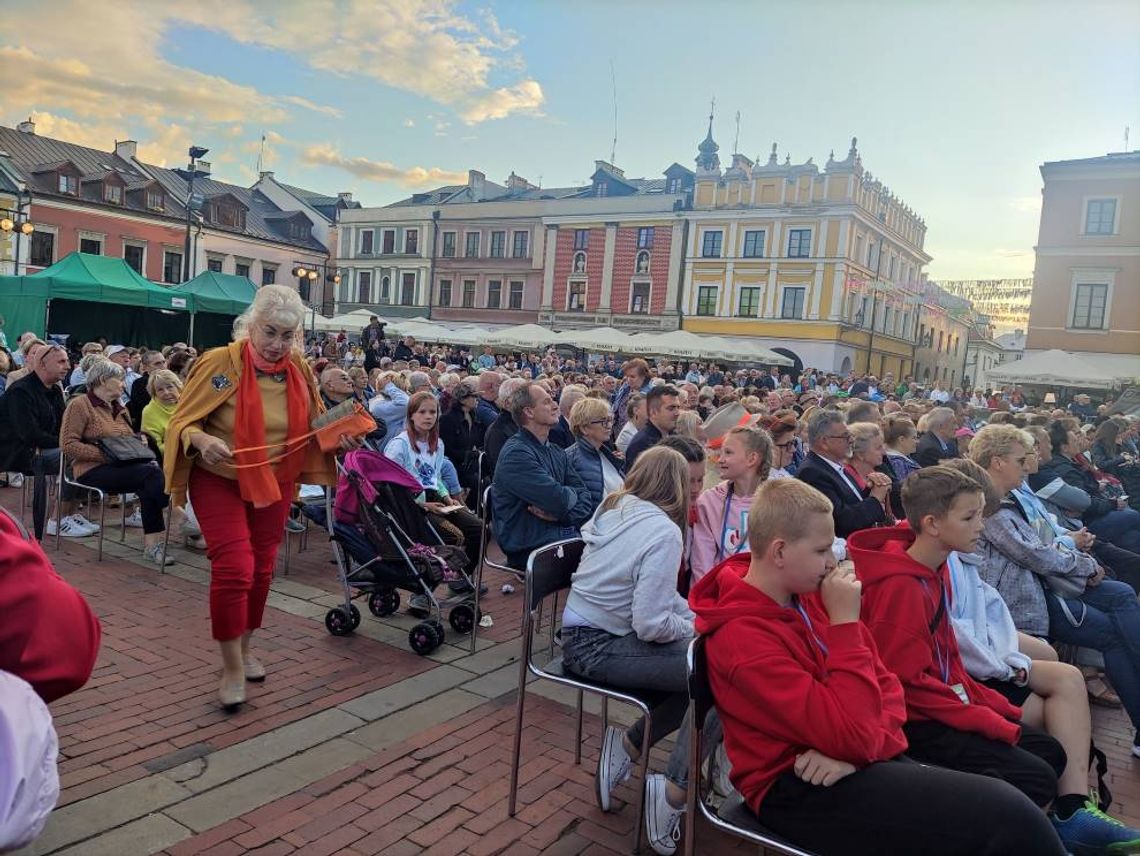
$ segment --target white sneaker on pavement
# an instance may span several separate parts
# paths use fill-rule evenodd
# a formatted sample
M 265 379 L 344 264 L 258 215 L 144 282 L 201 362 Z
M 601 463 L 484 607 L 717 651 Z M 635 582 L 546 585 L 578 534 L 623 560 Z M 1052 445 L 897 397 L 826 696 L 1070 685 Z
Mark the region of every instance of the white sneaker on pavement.
M 21 473 L 13 473 L 8 478 L 8 486 L 14 488 L 21 488 L 24 483 L 24 475 Z
M 158 543 L 144 550 L 144 557 L 150 562 L 160 567 L 176 563 L 172 557 L 165 555 L 162 544 Z
M 611 796 L 614 789 L 620 784 L 630 778 L 632 761 L 623 744 L 624 730 L 612 725 L 607 727 L 601 747 L 596 775 L 596 795 L 598 804 L 603 812 L 609 812 L 611 808 Z
M 68 538 L 77 538 L 86 537 L 93 534 L 82 527 L 71 516 L 63 517 L 61 523 L 57 526 L 57 521 L 53 519 L 48 520 L 45 527 L 45 534 L 54 536 L 58 533 L 61 537 Z
M 100 526 L 87 519 L 83 514 L 77 513 L 70 516 L 71 518 L 81 529 L 86 530 L 87 534 L 95 534 L 100 530 Z
M 655 852 L 664 856 L 671 856 L 676 852 L 680 837 L 680 821 L 685 811 L 684 807 L 676 808 L 670 805 L 666 797 L 666 780 L 663 774 L 653 774 L 648 776 L 646 781 L 645 820 L 648 842 Z
M 141 510 L 136 509 L 133 513 L 125 518 L 125 526 L 132 528 L 143 528 L 143 523 L 141 515 Z

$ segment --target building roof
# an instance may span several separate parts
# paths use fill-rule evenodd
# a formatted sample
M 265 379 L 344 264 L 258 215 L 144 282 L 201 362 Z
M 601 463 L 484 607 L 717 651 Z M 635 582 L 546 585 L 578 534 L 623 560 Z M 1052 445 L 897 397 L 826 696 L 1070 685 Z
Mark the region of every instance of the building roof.
M 1043 164 L 1042 168 L 1074 166 L 1097 166 L 1128 165 L 1135 166 L 1140 165 L 1140 149 L 1128 152 L 1109 153 L 1103 156 L 1047 162 Z
M 1020 330 L 1010 333 L 1008 333 L 995 337 L 994 341 L 1004 350 L 1024 350 L 1026 342 L 1026 333 Z
M 361 203 L 344 198 L 339 195 L 331 195 L 319 193 L 295 186 L 277 182 L 280 187 L 310 207 L 316 210 L 332 222 L 336 220 L 336 212 L 341 209 L 348 208 L 362 208 Z

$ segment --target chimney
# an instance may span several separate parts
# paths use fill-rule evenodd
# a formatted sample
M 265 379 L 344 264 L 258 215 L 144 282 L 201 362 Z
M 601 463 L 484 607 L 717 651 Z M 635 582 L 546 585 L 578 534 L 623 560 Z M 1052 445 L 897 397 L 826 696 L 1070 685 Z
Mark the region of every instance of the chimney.
M 35 135 L 35 123 L 29 116 L 29 119 L 23 122 L 21 122 L 17 125 L 17 129 L 19 132 L 31 135 Z
M 350 204 L 353 200 L 353 196 L 352 192 L 338 192 L 337 196 L 339 201 L 343 201 Z
M 265 179 L 274 180 L 274 171 L 260 171 L 259 174 L 259 180 L 267 180 Z
M 524 178 L 518 175 L 512 171 L 506 182 L 507 188 L 514 190 L 529 190 L 537 188 Z
M 196 171 L 203 173 L 208 177 L 211 172 L 212 167 L 212 163 L 202 160 L 198 160 L 196 163 Z
M 484 173 L 476 170 L 469 170 L 468 175 L 468 186 L 475 201 L 481 201 L 485 195 L 485 187 L 486 177 Z
M 624 171 L 610 163 L 603 160 L 596 160 L 595 163 L 596 171 L 600 170 L 608 172 L 613 174 L 620 178 L 624 178 Z
M 131 161 L 136 157 L 137 151 L 137 142 L 132 140 L 126 140 L 122 141 L 115 141 L 114 151 L 116 156 L 124 160 Z

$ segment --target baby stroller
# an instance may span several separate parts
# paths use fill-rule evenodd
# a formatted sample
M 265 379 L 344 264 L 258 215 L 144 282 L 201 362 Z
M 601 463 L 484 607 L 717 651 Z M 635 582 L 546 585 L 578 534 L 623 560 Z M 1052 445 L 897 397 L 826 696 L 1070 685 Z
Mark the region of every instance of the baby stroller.
M 400 608 L 400 589 L 427 599 L 422 619 L 409 633 L 409 645 L 417 654 L 428 655 L 444 642 L 443 608 L 449 608 L 449 622 L 456 633 L 470 633 L 477 620 L 473 584 L 467 572 L 467 557 L 462 548 L 447 545 L 414 498 L 423 488 L 403 468 L 377 452 L 365 449 L 348 453 L 337 466 L 339 476 L 333 513 L 329 515 L 328 503 L 303 506 L 303 513 L 328 530 L 344 593 L 344 605 L 332 608 L 326 615 L 326 628 L 334 635 L 350 635 L 360 624 L 360 612 L 352 602 L 352 587 L 367 595 L 369 612 L 378 617 L 390 616 Z M 438 599 L 434 589 L 445 581 L 453 594 Z

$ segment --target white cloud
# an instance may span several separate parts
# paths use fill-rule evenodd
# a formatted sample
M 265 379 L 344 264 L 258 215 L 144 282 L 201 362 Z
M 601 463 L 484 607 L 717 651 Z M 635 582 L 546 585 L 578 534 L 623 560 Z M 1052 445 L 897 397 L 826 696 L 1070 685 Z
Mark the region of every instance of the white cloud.
M 525 80 L 513 86 L 497 89 L 475 99 L 461 112 L 461 116 L 467 124 L 475 124 L 491 119 L 499 119 L 515 113 L 526 113 L 540 116 L 540 109 L 545 100 L 541 85 L 535 80 Z
M 1012 198 L 1007 201 L 1007 206 L 1018 213 L 1039 215 L 1042 207 L 1042 198 L 1040 193 L 1032 195 Z
M 336 147 L 328 144 L 316 144 L 305 148 L 301 155 L 302 161 L 310 165 L 329 166 L 338 168 L 364 180 L 383 182 L 392 182 L 411 187 L 433 184 L 466 184 L 467 172 L 451 171 L 435 167 L 427 168 L 419 166 L 400 168 L 389 162 L 377 161 L 362 157 L 351 157 L 343 155 Z
M 411 128 L 415 127 L 415 121 L 411 118 L 406 118 L 403 123 L 403 127 L 407 128 Z

